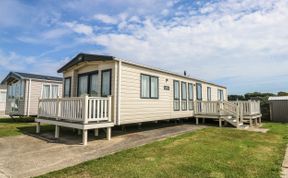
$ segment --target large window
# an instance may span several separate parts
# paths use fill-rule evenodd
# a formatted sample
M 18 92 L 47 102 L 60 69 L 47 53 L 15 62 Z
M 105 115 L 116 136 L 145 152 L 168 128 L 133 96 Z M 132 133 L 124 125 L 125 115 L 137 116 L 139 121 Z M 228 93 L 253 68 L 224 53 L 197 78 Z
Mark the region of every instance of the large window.
M 219 89 L 218 90 L 218 99 L 219 101 L 223 101 L 224 99 L 224 97 L 223 90 Z
M 181 102 L 181 106 L 183 107 L 181 107 L 183 111 L 187 110 L 187 83 L 185 82 L 181 82 L 181 100 L 182 98 Z
M 67 77 L 66 79 L 65 77 L 64 84 L 64 97 L 70 97 L 71 95 L 71 77 Z
M 22 80 L 15 82 L 17 83 L 8 84 L 8 89 L 7 87 L 8 93 L 8 98 L 18 98 L 23 99 L 24 97 L 24 91 L 25 85 L 25 81 L 20 81 Z
M 98 96 L 100 95 L 99 80 L 98 75 L 98 71 L 94 71 L 92 72 L 81 74 L 78 75 L 78 86 L 77 95 L 80 96 L 84 96 L 88 94 L 90 96 Z
M 197 83 L 196 86 L 196 92 L 197 100 L 202 100 L 202 85 L 199 83 Z
M 173 83 L 174 99 L 174 105 L 173 103 L 174 107 L 174 111 L 179 111 L 180 109 L 180 88 L 179 81 L 175 81 L 175 79 Z
M 79 75 L 78 78 L 78 96 L 83 96 L 87 94 L 88 94 L 88 75 Z
M 107 70 L 103 70 L 102 72 L 101 79 L 101 94 L 102 96 L 106 96 L 111 95 L 111 69 Z
M 193 110 L 193 85 L 194 84 L 190 83 L 188 85 L 188 108 L 189 110 Z
M 42 88 L 42 98 L 44 99 L 53 98 L 51 99 L 57 98 L 58 95 L 59 97 L 59 87 L 58 85 L 48 84 L 44 84 Z
M 89 82 L 89 92 L 90 96 L 99 96 L 100 94 L 99 89 L 100 91 L 100 85 L 98 76 L 98 72 L 96 73 L 94 73 L 90 75 Z
M 158 99 L 159 97 L 159 81 L 158 77 L 147 75 L 141 74 L 141 98 L 152 99 Z
M 207 87 L 207 101 L 211 101 L 211 87 Z

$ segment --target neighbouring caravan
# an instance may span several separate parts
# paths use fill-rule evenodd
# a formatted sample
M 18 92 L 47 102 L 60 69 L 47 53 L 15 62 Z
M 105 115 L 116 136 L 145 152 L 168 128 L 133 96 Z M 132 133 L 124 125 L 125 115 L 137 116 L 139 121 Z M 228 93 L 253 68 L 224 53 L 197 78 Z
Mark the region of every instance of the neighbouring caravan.
M 7 90 L 5 85 L 0 85 L 0 116 L 5 114 L 6 102 L 6 96 Z
M 57 98 L 57 96 L 62 96 L 62 85 L 63 79 L 60 77 L 55 77 L 42 75 L 25 73 L 19 72 L 10 72 L 1 83 L 2 84 L 7 86 L 6 109 L 6 114 L 12 116 L 10 117 L 17 116 L 36 116 L 38 112 L 38 102 L 39 98 Z
M 241 124 L 239 108 L 238 104 L 228 103 L 227 98 L 227 88 L 223 86 L 202 80 L 174 73 L 168 71 L 134 63 L 111 56 L 84 54 L 79 54 L 64 66 L 57 71 L 63 74 L 64 79 L 63 88 L 63 98 L 58 100 L 44 99 L 39 99 L 39 114 L 36 120 L 38 133 L 40 128 L 40 123 L 46 123 L 55 125 L 55 137 L 59 137 L 59 126 L 75 128 L 83 130 L 83 144 L 87 144 L 87 133 L 89 129 L 94 129 L 97 133 L 99 128 L 106 128 L 107 138 L 110 139 L 111 133 L 111 128 L 116 125 L 121 125 L 154 121 L 195 117 L 198 124 L 198 118 L 210 118 L 219 119 L 219 123 L 226 120 L 237 127 Z

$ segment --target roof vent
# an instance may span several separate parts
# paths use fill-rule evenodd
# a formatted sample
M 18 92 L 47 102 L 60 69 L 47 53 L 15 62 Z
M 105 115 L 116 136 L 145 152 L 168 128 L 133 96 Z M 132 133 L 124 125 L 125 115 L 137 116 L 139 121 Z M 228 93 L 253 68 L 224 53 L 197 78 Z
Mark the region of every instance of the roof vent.
M 188 75 L 187 74 L 187 73 L 184 69 L 184 76 Z

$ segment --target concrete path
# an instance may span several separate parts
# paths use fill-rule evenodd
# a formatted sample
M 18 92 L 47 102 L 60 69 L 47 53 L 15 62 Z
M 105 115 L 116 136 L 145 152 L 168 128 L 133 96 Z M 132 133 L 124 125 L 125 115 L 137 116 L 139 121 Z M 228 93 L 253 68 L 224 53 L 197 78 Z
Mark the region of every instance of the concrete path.
M 284 178 L 288 178 L 288 144 L 287 146 L 285 155 L 282 165 L 282 173 L 281 177 Z
M 80 136 L 73 140 L 74 142 L 70 142 L 62 136 L 60 140 L 61 143 L 55 143 L 42 139 L 36 138 L 32 136 L 24 135 L 13 137 L 0 138 L 0 177 L 29 177 L 43 174 L 70 166 L 72 166 L 88 160 L 94 159 L 126 149 L 153 142 L 153 141 L 161 139 L 204 128 L 206 126 L 198 126 L 187 124 L 177 125 L 149 130 L 123 134 L 118 134 L 118 136 L 112 136 L 111 141 L 101 139 L 89 141 L 87 146 L 78 145 L 82 137 Z

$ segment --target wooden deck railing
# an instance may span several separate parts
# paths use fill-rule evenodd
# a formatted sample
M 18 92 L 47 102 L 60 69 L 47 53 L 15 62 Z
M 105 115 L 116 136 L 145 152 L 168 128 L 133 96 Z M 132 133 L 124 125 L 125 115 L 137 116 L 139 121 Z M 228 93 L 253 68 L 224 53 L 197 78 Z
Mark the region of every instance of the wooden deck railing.
M 260 106 L 260 102 L 258 101 L 195 101 L 194 104 L 194 111 L 195 115 L 199 115 L 222 116 L 231 116 L 236 119 L 237 124 L 242 123 L 245 116 L 251 116 L 261 114 Z
M 39 117 L 53 118 L 57 120 L 66 120 L 78 122 L 82 122 L 85 124 L 89 122 L 96 121 L 111 121 L 111 96 L 107 97 L 90 97 L 87 96 L 83 97 L 60 98 L 54 99 L 39 99 L 38 116 Z
M 260 101 L 195 101 L 194 104 L 194 112 L 200 114 L 224 114 L 226 113 L 237 114 L 237 108 L 239 109 L 239 113 L 245 115 L 250 115 L 261 114 L 260 105 Z
M 217 115 L 221 114 L 219 112 L 220 110 L 219 106 L 219 102 L 217 101 L 195 101 L 194 104 L 194 113 L 197 114 L 210 114 Z
M 241 107 L 243 112 L 243 115 L 252 115 L 261 114 L 260 103 L 260 101 L 248 100 L 250 101 L 230 101 L 233 103 Z

